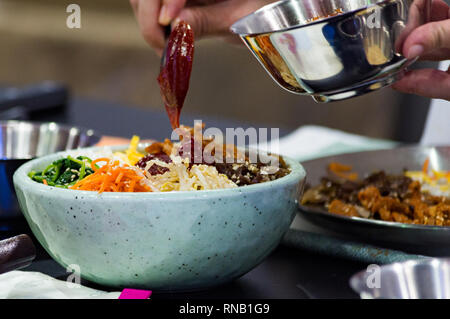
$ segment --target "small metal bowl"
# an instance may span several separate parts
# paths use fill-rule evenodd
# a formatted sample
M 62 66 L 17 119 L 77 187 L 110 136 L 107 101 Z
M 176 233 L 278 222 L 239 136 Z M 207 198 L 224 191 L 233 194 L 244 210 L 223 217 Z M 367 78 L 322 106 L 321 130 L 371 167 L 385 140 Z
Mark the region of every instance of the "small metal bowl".
M 318 102 L 326 102 L 350 98 L 377 90 L 398 80 L 403 74 L 406 67 L 416 60 L 409 60 L 400 54 L 404 40 L 411 31 L 430 20 L 431 0 L 300 0 L 278 1 L 266 6 L 232 24 L 231 31 L 239 35 L 250 50 L 276 82 L 282 87 L 292 93 L 310 95 Z
M 87 130 L 75 127 L 61 125 L 54 123 L 38 123 L 15 121 L 0 121 L 0 219 L 17 217 L 21 215 L 18 205 L 13 186 L 12 177 L 15 170 L 25 162 L 36 157 L 53 153 L 64 150 L 67 150 L 89 146 L 96 144 L 99 140 L 92 130 Z
M 450 258 L 430 258 L 421 260 L 412 260 L 400 263 L 396 263 L 379 267 L 374 266 L 366 271 L 362 271 L 353 276 L 350 281 L 351 287 L 364 299 L 380 298 L 391 299 L 446 299 L 450 298 Z

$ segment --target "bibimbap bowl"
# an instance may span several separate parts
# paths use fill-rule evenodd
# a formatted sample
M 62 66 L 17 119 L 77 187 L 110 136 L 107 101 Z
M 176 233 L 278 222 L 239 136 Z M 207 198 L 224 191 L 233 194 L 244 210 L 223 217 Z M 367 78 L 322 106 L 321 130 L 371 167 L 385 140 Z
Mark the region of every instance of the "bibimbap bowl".
M 28 173 L 33 170 L 40 170 L 68 153 L 58 153 L 30 161 L 21 166 L 14 175 L 14 183 L 21 208 L 35 236 L 51 256 L 62 266 L 77 265 L 83 278 L 99 284 L 118 287 L 138 287 L 156 290 L 188 290 L 205 288 L 225 283 L 241 276 L 259 264 L 278 244 L 290 225 L 296 212 L 298 200 L 302 193 L 306 175 L 302 166 L 294 160 L 284 158 L 291 171 L 288 175 L 273 181 L 241 187 L 214 190 L 137 193 L 101 193 L 57 188 L 37 183 L 29 178 Z M 125 150 L 126 146 L 110 148 L 114 150 Z M 101 148 L 91 148 L 86 150 L 95 151 Z

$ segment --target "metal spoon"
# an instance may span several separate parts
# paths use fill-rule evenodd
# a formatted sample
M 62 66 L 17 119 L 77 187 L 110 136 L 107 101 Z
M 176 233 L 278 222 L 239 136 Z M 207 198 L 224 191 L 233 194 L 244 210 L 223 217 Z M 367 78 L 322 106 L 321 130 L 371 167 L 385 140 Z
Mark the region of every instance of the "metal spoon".
M 166 26 L 165 25 L 163 29 L 164 31 L 165 45 L 161 58 L 160 68 L 161 70 L 164 66 L 166 61 L 166 56 L 168 43 L 168 39 L 171 33 L 172 29 L 170 24 Z
M 34 259 L 36 255 L 36 249 L 31 239 L 28 235 L 23 234 L 11 238 L 0 241 L 0 274 L 10 271 L 23 268 L 29 266 Z

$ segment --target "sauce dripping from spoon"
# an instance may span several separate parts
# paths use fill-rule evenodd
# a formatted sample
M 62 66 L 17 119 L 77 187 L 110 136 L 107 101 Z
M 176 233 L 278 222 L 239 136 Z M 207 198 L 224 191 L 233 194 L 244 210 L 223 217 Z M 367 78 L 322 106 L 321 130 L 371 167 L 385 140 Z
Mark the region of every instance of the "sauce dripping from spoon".
M 193 60 L 194 48 L 194 37 L 192 28 L 185 22 L 181 20 L 172 31 L 168 40 L 165 52 L 166 56 L 161 67 L 160 73 L 157 79 L 160 86 L 160 91 L 172 128 L 175 129 L 179 127 L 179 122 L 180 114 L 188 90 Z

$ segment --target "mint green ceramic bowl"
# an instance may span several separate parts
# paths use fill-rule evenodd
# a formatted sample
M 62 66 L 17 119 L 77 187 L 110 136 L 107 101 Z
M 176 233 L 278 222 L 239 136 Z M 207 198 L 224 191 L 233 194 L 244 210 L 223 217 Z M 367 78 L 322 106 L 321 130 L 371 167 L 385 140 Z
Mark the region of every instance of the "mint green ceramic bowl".
M 63 157 L 65 153 L 58 153 L 30 161 L 21 166 L 14 174 L 14 182 L 20 206 L 35 236 L 51 256 L 62 266 L 78 265 L 83 278 L 104 285 L 119 287 L 138 287 L 156 290 L 187 290 L 204 288 L 224 283 L 243 275 L 261 262 L 279 243 L 283 235 L 288 229 L 296 212 L 298 199 L 302 193 L 305 180 L 305 172 L 302 166 L 293 160 L 285 159 L 292 172 L 286 176 L 274 181 L 239 188 L 190 192 L 146 193 L 102 193 L 61 189 L 33 182 L 26 174 L 32 170 L 41 170 L 55 160 Z

